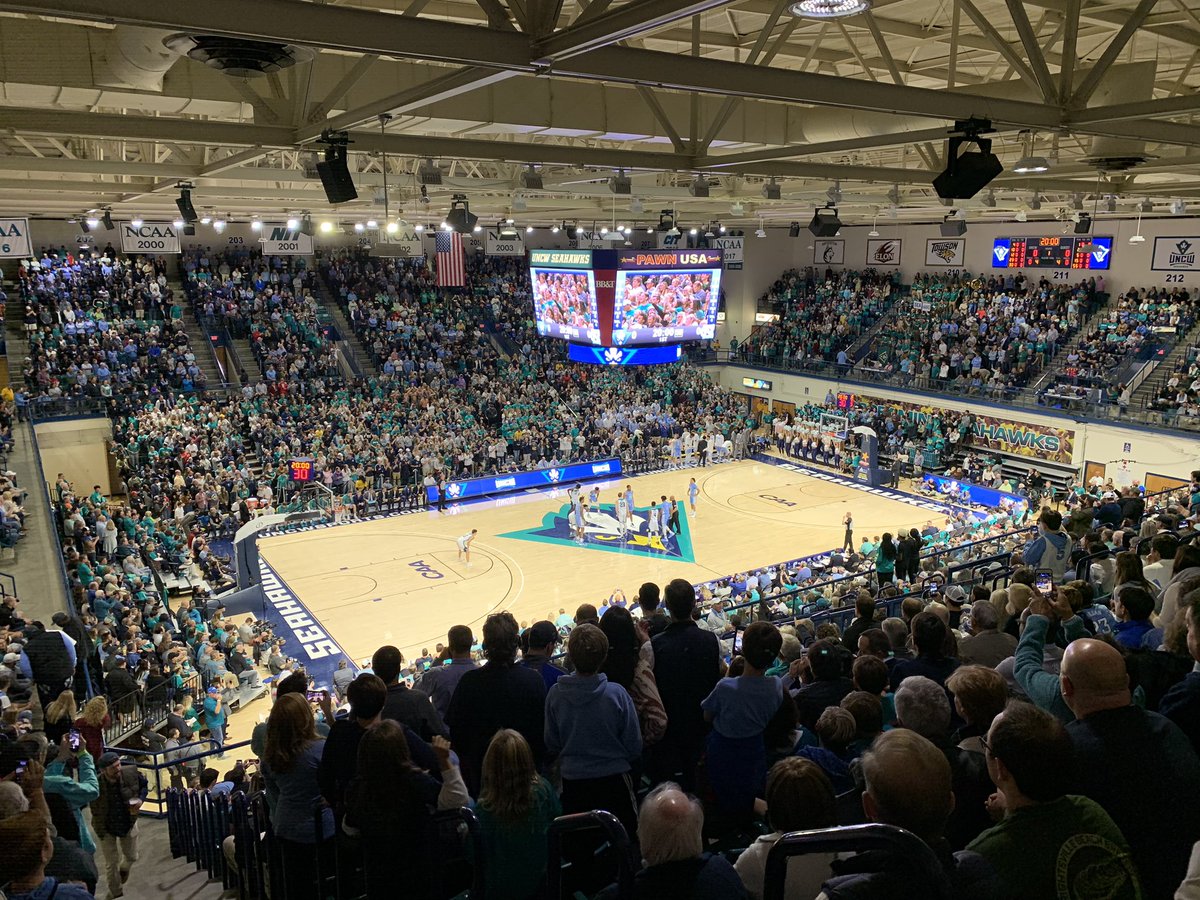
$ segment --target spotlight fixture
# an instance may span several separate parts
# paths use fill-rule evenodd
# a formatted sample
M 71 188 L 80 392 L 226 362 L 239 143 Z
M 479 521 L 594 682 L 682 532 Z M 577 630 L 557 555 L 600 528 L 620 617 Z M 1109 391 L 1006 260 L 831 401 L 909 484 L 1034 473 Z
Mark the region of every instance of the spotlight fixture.
M 213 223 L 213 228 L 218 234 L 223 233 L 226 227 L 226 221 L 222 219 L 216 219 Z
M 141 218 L 133 218 L 130 223 L 131 227 L 135 229 L 141 228 L 144 223 Z
M 372 230 L 378 230 L 378 224 L 377 220 L 373 219 L 368 219 L 366 222 L 366 228 Z
M 1076 234 L 1090 234 L 1093 222 L 1090 214 L 1084 212 L 1079 215 L 1079 219 L 1073 223 L 1073 232 Z M 1138 225 L 1138 229 L 1140 233 L 1140 217 L 1139 215 Z
M 613 194 L 620 195 L 631 195 L 632 185 L 631 179 L 625 173 L 625 169 L 618 169 L 617 173 L 608 179 L 608 185 L 609 189 Z
M 707 238 L 716 238 L 716 233 L 712 224 L 709 224 L 706 228 L 704 235 Z M 694 229 L 692 233 L 695 233 Z
M 1150 198 L 1144 198 L 1137 204 L 1136 209 L 1141 213 L 1152 213 L 1154 209 L 1154 204 Z
M 965 220 L 952 213 L 944 217 L 942 224 L 940 226 L 940 233 L 942 237 L 951 238 L 959 237 L 966 233 L 967 229 L 967 224 Z
M 1030 130 L 1023 130 L 1020 134 L 1023 144 L 1023 156 L 1013 165 L 1013 172 L 1020 174 L 1030 174 L 1046 172 L 1050 168 L 1048 160 L 1042 156 L 1034 154 L 1034 133 Z
M 353 228 L 356 233 L 363 233 L 365 230 L 365 225 L 361 222 L 355 222 Z
M 689 229 L 689 235 L 692 236 L 696 236 L 698 233 L 698 229 L 695 227 L 693 227 Z
M 321 232 L 327 234 L 333 232 L 334 226 L 332 222 L 327 220 L 321 222 L 319 227 Z
M 445 218 L 446 223 L 450 225 L 451 229 L 460 233 L 467 233 L 477 229 L 478 217 L 470 212 L 469 203 L 465 194 L 456 193 L 452 197 L 451 206 Z
M 297 231 L 300 226 L 299 220 L 293 217 L 289 217 L 286 221 L 286 226 L 288 230 L 293 231 Z
M 829 203 L 824 207 L 815 209 L 813 218 L 807 228 L 814 237 L 831 237 L 836 235 L 842 226 L 837 209 L 833 204 Z
M 193 205 L 191 197 L 192 187 L 191 183 L 182 183 L 179 187 L 180 195 L 175 201 L 181 218 L 184 220 L 185 224 L 191 224 L 199 219 Z
M 101 220 L 106 230 L 114 230 L 115 226 L 111 213 L 111 210 L 106 208 L 103 213 Z
M 306 211 L 303 215 L 300 222 L 300 232 L 311 237 L 315 234 L 315 228 L 310 215 Z
M 794 17 L 824 19 L 841 18 L 858 15 L 870 9 L 871 5 L 870 0 L 799 0 L 788 7 L 788 10 Z
M 526 199 L 522 195 L 518 194 L 512 198 L 511 205 L 511 209 L 514 213 L 527 211 L 528 207 Z
M 256 232 L 260 232 L 262 229 L 262 223 L 259 219 L 255 218 L 251 223 L 251 227 L 252 231 Z
M 557 234 L 560 230 L 560 226 L 556 224 L 551 226 L 550 230 L 552 234 Z
M 654 230 L 653 226 L 648 225 L 646 229 L 646 233 L 649 234 L 653 234 Z
M 528 190 L 540 190 L 544 189 L 544 182 L 542 174 L 537 170 L 532 163 L 520 174 L 520 183 L 522 188 Z
M 1173 215 L 1182 215 L 1186 213 L 1187 209 L 1187 203 L 1182 199 L 1176 199 L 1171 202 L 1170 211 Z
M 990 120 L 977 118 L 957 121 L 948 141 L 947 166 L 932 182 L 938 196 L 942 198 L 959 199 L 970 199 L 1004 170 L 1000 160 L 991 152 L 992 140 L 981 136 L 992 131 Z M 978 149 L 962 151 L 964 145 L 973 145 Z
M 535 229 L 531 226 L 527 226 L 525 230 L 527 235 L 528 234 L 532 234 L 534 230 Z
M 634 197 L 631 201 L 630 210 L 633 215 L 641 215 L 644 211 L 644 205 L 642 199 Z
M 176 229 L 180 229 L 185 228 L 186 224 L 182 218 L 176 218 L 172 223 Z
M 387 234 L 394 234 L 398 232 L 399 228 L 398 222 L 393 221 L 389 221 L 386 225 L 385 229 Z
M 420 223 L 418 223 L 413 226 L 415 232 L 420 233 L 425 230 L 426 226 Z
M 762 194 L 765 200 L 781 200 L 781 187 L 776 181 L 774 177 L 771 177 L 768 182 L 762 186 Z
M 788 236 L 792 238 L 799 238 L 801 227 L 799 222 L 793 220 L 789 225 Z
M 502 239 L 514 239 L 518 237 L 518 232 L 516 228 L 512 223 L 511 219 L 498 224 L 497 228 L 498 232 L 498 236 Z
M 481 232 L 483 227 L 476 223 L 471 230 L 472 232 L 477 234 Z
M 207 225 L 211 224 L 212 220 L 212 216 L 205 215 L 199 220 L 201 225 Z
M 696 175 L 688 187 L 688 192 L 692 197 L 701 198 L 706 198 L 710 196 L 710 186 L 706 177 L 702 175 Z
M 575 225 L 575 235 L 583 235 L 585 230 L 582 225 Z
M 348 166 L 348 135 L 345 131 L 335 132 L 326 128 L 318 142 L 325 146 L 324 159 L 315 165 L 328 200 L 332 205 L 355 200 L 358 196 Z
M 419 184 L 429 186 L 441 185 L 443 182 L 443 177 L 440 168 L 435 164 L 431 158 L 426 158 L 420 163 L 417 173 L 417 179 Z
M 99 226 L 99 220 L 91 215 L 85 218 L 82 218 L 79 223 L 84 233 L 90 233 L 92 229 Z

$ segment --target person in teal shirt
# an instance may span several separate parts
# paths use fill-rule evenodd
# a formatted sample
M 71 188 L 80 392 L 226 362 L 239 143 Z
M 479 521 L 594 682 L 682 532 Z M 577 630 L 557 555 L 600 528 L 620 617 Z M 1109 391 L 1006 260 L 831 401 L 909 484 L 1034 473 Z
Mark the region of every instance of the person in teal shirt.
M 58 755 L 46 768 L 43 781 L 44 794 L 61 796 L 70 808 L 78 827 L 80 848 L 93 855 L 98 847 L 82 811 L 99 797 L 100 788 L 94 760 L 82 741 L 78 751 L 72 751 L 65 735 L 58 749 Z
M 205 724 L 209 731 L 210 737 L 220 752 L 217 754 L 217 758 L 223 758 L 224 736 L 227 713 L 224 705 L 224 701 L 217 687 L 213 686 L 208 688 L 207 694 L 204 701 L 204 716 Z

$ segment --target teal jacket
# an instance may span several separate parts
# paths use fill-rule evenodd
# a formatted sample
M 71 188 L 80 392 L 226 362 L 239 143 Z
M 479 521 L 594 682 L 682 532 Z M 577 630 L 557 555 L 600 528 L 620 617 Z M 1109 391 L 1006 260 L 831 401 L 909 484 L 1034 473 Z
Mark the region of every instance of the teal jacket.
M 82 811 L 99 797 L 100 787 L 94 761 L 90 753 L 83 752 L 77 755 L 79 767 L 77 780 L 68 770 L 64 761 L 57 759 L 46 768 L 44 777 L 43 790 L 45 794 L 54 794 L 62 796 L 70 806 L 77 823 L 80 836 L 80 845 L 85 852 L 92 853 L 96 852 L 96 844 Z
M 1015 653 L 1014 676 L 1019 686 L 1033 704 L 1049 712 L 1065 724 L 1074 721 L 1074 715 L 1063 699 L 1058 676 L 1045 671 L 1043 667 L 1045 642 L 1050 621 L 1047 617 L 1039 615 L 1029 615 Z M 1076 615 L 1063 622 L 1063 633 L 1068 642 L 1088 635 L 1082 619 Z

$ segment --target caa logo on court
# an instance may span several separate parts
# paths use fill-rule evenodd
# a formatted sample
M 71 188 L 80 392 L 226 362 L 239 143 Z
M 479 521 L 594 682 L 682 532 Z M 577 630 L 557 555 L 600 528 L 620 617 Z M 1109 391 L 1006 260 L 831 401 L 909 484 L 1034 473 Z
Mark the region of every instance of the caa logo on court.
M 795 507 L 799 505 L 795 502 L 786 500 L 786 499 L 770 494 L 760 494 L 759 498 L 787 507 Z
M 552 469 L 547 472 L 547 476 L 551 482 L 557 482 L 561 479 L 562 475 L 561 471 L 558 469 Z
M 441 579 L 445 577 L 443 573 L 432 567 L 423 560 L 418 560 L 407 564 L 424 578 L 431 579 Z

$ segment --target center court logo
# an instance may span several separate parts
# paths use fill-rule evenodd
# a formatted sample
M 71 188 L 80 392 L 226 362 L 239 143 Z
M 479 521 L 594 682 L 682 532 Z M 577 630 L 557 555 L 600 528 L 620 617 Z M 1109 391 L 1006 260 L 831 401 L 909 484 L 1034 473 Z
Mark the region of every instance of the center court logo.
M 582 544 L 576 542 L 570 516 L 571 509 L 569 504 L 544 516 L 540 527 L 502 534 L 497 537 L 547 544 L 554 544 L 578 550 L 593 550 L 630 554 L 677 561 L 695 562 L 688 521 L 681 507 L 680 531 L 665 537 L 660 534 L 650 535 L 646 510 L 636 511 L 630 528 L 626 531 L 616 517 L 615 505 L 607 504 L 589 510 L 585 524 L 586 541 Z

